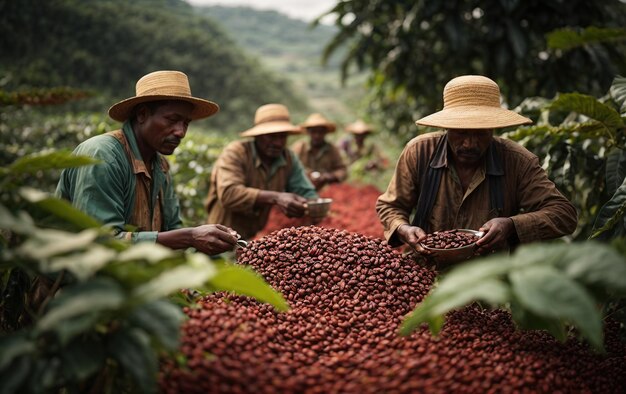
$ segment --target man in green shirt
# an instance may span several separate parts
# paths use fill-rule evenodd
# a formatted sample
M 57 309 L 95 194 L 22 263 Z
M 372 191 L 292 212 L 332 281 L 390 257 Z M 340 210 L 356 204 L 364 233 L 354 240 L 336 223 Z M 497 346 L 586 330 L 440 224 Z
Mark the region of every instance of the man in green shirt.
M 123 123 L 122 129 L 90 138 L 75 148 L 74 154 L 93 157 L 100 160 L 100 164 L 63 170 L 55 195 L 70 201 L 73 205 L 114 229 L 118 237 L 134 242 L 155 242 L 174 249 L 192 247 L 211 256 L 234 248 L 238 234 L 228 227 L 218 224 L 210 224 L 187 228 L 182 228 L 179 203 L 169 171 L 169 166 L 164 156 L 172 154 L 186 134 L 188 125 L 193 120 L 209 117 L 219 110 L 218 104 L 192 96 L 187 77 L 184 73 L 176 71 L 157 71 L 144 76 L 136 83 L 136 95 L 112 106 L 109 110 L 110 117 Z
M 287 107 L 280 104 L 267 104 L 258 108 L 255 115 L 255 126 L 240 135 L 244 137 L 253 137 L 252 140 L 232 142 L 224 148 L 213 168 L 208 196 L 206 202 L 209 223 L 220 223 L 232 227 L 245 238 L 251 238 L 266 225 L 271 207 L 275 205 L 288 217 L 301 217 L 305 215 L 307 199 L 313 199 L 318 197 L 314 187 L 307 177 L 304 167 L 295 153 L 286 147 L 288 134 L 303 134 L 301 128 L 291 123 Z

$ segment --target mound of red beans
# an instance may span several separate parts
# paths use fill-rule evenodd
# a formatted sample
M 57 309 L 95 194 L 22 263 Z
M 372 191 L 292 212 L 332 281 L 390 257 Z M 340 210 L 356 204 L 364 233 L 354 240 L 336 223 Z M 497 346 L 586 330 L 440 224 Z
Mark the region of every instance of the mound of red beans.
M 160 390 L 166 393 L 503 393 L 517 392 L 570 393 L 626 393 L 626 348 L 619 339 L 616 324 L 606 326 L 606 354 L 595 354 L 588 346 L 573 339 L 561 343 L 543 331 L 517 331 L 508 312 L 501 310 L 486 310 L 474 305 L 449 314 L 440 335 L 434 338 L 425 326 L 407 337 L 398 336 L 398 328 L 402 320 L 428 292 L 433 284 L 435 273 L 423 267 L 410 257 L 396 253 L 381 240 L 339 230 L 308 226 L 283 229 L 250 243 L 239 258 L 239 263 L 250 265 L 289 300 L 291 310 L 282 314 L 249 298 L 220 293 L 204 297 L 197 308 L 186 309 L 189 320 L 184 324 L 180 349 L 186 362 L 163 359 L 160 377 Z

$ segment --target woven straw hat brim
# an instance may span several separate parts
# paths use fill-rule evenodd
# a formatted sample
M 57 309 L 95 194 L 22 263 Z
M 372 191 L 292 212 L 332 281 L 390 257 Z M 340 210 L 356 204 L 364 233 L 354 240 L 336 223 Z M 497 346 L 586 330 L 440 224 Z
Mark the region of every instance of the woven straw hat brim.
M 445 109 L 417 120 L 416 125 L 436 127 L 447 129 L 481 129 L 502 128 L 527 124 L 531 124 L 532 120 L 520 115 L 513 111 L 502 108 L 498 108 L 490 106 L 481 106 L 469 105 L 467 106 L 456 106 L 452 108 Z
M 143 95 L 129 98 L 121 101 L 111 106 L 108 112 L 110 117 L 117 121 L 124 122 L 129 118 L 132 111 L 135 106 L 141 103 L 164 100 L 177 100 L 189 102 L 194 105 L 194 109 L 191 114 L 191 119 L 196 120 L 206 118 L 218 112 L 219 111 L 219 107 L 216 103 L 206 100 L 188 96 L 172 95 Z
M 327 123 L 319 122 L 306 122 L 299 125 L 304 129 L 311 127 L 322 127 L 326 128 L 327 132 L 334 132 L 336 129 L 336 125 L 332 123 L 328 122 Z
M 273 121 L 271 122 L 265 122 L 257 125 L 239 134 L 244 137 L 252 137 L 261 135 L 277 133 L 281 133 L 285 132 L 289 134 L 301 134 L 305 132 L 298 126 L 286 121 Z

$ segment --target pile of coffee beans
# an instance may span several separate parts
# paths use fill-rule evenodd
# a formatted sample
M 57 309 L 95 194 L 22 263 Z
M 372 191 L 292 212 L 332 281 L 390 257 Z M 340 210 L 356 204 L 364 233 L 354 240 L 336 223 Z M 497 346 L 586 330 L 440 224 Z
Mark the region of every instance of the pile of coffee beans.
M 445 249 L 452 249 L 470 245 L 474 243 L 478 240 L 478 237 L 472 233 L 460 231 L 453 229 L 454 230 L 449 230 L 430 233 L 422 243 L 425 246 L 430 248 Z
M 329 215 L 316 225 L 322 227 L 357 232 L 366 235 L 379 238 L 383 238 L 383 229 L 375 210 L 376 201 L 381 192 L 375 187 L 371 185 L 356 185 L 348 183 L 337 183 L 326 186 L 320 193 L 320 197 L 333 199 L 330 209 Z M 256 236 L 260 238 L 282 228 L 303 226 L 312 224 L 311 218 L 287 218 L 280 210 L 276 208 L 271 211 L 266 227 Z
M 403 318 L 428 293 L 436 275 L 411 258 L 394 252 L 381 240 L 343 231 L 309 226 L 280 230 L 249 244 L 239 259 L 240 263 L 249 264 L 286 297 L 291 307 L 289 312 L 279 313 L 269 306 L 245 297 L 219 293 L 204 298 L 197 308 L 186 309 L 189 319 L 184 326 L 181 350 L 187 363 L 168 359 L 163 362 L 160 379 L 161 392 L 168 393 L 417 393 L 536 392 L 578 393 L 583 392 L 616 393 L 626 392 L 626 346 L 619 340 L 615 324 L 607 327 L 606 354 L 600 355 L 574 339 L 561 343 L 543 331 L 517 331 L 507 311 L 492 311 L 473 306 L 448 314 L 446 323 L 438 337 L 433 337 L 425 326 L 406 337 L 398 337 L 398 328 Z

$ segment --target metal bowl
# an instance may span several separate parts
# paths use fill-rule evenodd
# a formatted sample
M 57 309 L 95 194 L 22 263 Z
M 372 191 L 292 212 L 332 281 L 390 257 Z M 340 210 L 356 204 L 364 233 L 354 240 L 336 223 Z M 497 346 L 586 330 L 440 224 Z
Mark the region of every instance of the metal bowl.
M 322 218 L 327 216 L 330 209 L 330 206 L 333 200 L 330 198 L 320 198 L 307 201 L 306 214 L 311 217 L 316 218 Z
M 476 242 L 471 243 L 471 244 L 456 248 L 451 248 L 445 249 L 428 247 L 420 243 L 420 245 L 423 249 L 433 252 L 427 257 L 442 267 L 447 265 L 461 262 L 469 259 L 473 257 L 476 249 Z M 467 229 L 457 229 L 457 232 L 471 233 L 476 236 L 476 241 L 485 234 L 479 231 Z

